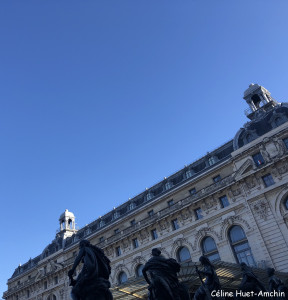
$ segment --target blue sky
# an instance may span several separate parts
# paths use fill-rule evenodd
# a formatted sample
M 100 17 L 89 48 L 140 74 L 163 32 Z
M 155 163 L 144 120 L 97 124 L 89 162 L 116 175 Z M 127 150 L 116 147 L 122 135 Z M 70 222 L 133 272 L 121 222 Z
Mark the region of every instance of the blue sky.
M 198 0 L 160 1 L 111 0 L 107 1 L 11 1 L 0 2 L 0 102 L 0 134 L 1 144 L 0 151 L 1 213 L 0 224 L 2 231 L 0 294 L 6 290 L 6 282 L 17 266 L 40 254 L 47 244 L 52 241 L 58 228 L 58 218 L 66 208 L 75 213 L 77 225 L 82 227 L 132 197 L 229 140 L 247 120 L 243 112 L 247 106 L 241 96 L 251 82 L 265 86 L 279 102 L 285 102 L 288 91 L 287 78 L 288 72 L 287 1 L 202 1 Z

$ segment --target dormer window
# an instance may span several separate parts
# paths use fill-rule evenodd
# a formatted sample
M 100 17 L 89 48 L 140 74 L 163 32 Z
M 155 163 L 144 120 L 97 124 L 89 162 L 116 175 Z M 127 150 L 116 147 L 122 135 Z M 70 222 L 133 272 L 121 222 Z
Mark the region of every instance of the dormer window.
M 152 199 L 154 195 L 150 192 L 147 194 L 147 199 L 148 201 Z
M 216 163 L 217 161 L 216 157 L 214 156 L 212 156 L 208 158 L 208 162 L 209 166 L 210 166 Z
M 130 202 L 128 208 L 130 211 L 134 209 L 136 206 L 135 202 Z
M 99 227 L 102 228 L 105 224 L 104 220 L 101 220 L 99 223 Z
M 113 213 L 113 219 L 115 219 L 119 218 L 120 214 L 117 210 L 116 212 Z
M 186 173 L 186 178 L 189 178 L 193 176 L 191 175 L 193 175 L 191 170 L 190 170 L 186 171 L 185 175 Z
M 171 188 L 172 188 L 173 185 L 171 181 L 168 181 L 165 185 L 165 190 L 167 190 Z

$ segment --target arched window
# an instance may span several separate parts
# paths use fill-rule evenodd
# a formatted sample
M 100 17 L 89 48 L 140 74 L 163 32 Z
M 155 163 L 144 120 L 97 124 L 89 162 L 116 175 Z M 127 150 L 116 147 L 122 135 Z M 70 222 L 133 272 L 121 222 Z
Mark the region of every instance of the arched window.
M 245 233 L 241 227 L 237 225 L 234 226 L 233 225 L 229 231 L 229 235 L 230 241 L 233 251 L 238 263 L 244 262 L 248 265 L 253 266 L 255 266 L 255 262 L 253 257 L 252 252 L 246 237 Z
M 128 279 L 126 273 L 123 271 L 122 270 L 118 276 L 118 280 L 119 284 L 121 284 L 125 283 Z
M 284 203 L 286 209 L 288 210 L 288 197 L 287 197 Z
M 136 276 L 139 277 L 143 276 L 142 269 L 143 271 L 144 265 L 143 264 L 139 264 L 136 268 Z
M 181 247 L 177 252 L 177 258 L 179 262 L 183 262 L 191 260 L 191 256 L 189 251 L 187 247 Z
M 71 219 L 68 220 L 68 225 L 69 229 L 73 229 L 73 224 Z
M 205 237 L 202 242 L 202 249 L 203 255 L 207 257 L 211 261 L 216 261 L 220 260 L 220 257 L 218 252 L 217 247 L 213 238 L 211 237 Z
M 49 295 L 47 299 L 48 300 L 57 300 L 56 296 L 53 294 L 51 295 Z

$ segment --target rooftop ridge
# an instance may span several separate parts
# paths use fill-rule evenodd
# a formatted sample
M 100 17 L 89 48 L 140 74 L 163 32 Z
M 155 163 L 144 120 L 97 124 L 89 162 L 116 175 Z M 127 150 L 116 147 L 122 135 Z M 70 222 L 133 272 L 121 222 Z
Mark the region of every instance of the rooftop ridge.
M 88 226 L 96 221 L 102 217 L 107 215 L 113 211 L 119 209 L 128 202 L 138 197 L 142 194 L 146 192 L 147 192 L 154 187 L 155 187 L 165 180 L 168 180 L 172 177 L 178 173 L 198 162 L 204 159 L 207 155 L 211 155 L 212 154 L 223 147 L 229 144 L 229 143 L 233 143 L 233 139 L 229 139 L 229 140 L 225 142 L 216 148 L 215 148 L 212 150 L 207 152 L 205 155 L 198 158 L 192 162 L 184 166 L 184 168 L 182 168 L 176 171 L 170 175 L 163 177 L 166 178 L 159 181 L 147 188 L 141 192 L 131 197 L 129 197 L 129 199 L 116 206 L 115 207 L 115 208 L 109 210 L 105 213 L 89 222 L 84 226 L 79 229 L 80 230 L 88 225 Z

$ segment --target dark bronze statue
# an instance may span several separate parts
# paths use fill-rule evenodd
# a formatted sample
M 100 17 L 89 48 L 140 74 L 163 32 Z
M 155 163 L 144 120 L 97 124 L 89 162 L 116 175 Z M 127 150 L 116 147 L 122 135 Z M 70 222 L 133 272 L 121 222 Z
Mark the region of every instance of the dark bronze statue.
M 178 279 L 177 274 L 180 270 L 180 266 L 175 259 L 171 258 L 167 259 L 162 256 L 160 250 L 155 247 L 152 251 L 152 256 L 145 265 L 142 271 L 145 279 L 149 285 L 148 289 L 149 291 L 149 300 L 190 300 L 189 294 L 187 290 L 183 284 L 179 283 Z
M 269 292 L 275 292 L 276 296 L 272 298 L 276 300 L 281 300 L 288 299 L 288 290 L 285 286 L 281 279 L 277 277 L 274 273 L 275 273 L 275 269 L 273 268 L 268 268 L 267 271 L 267 273 L 269 277 Z
M 71 296 L 73 300 L 113 300 L 112 294 L 109 289 L 110 287 L 109 276 L 111 272 L 110 262 L 101 249 L 91 244 L 86 240 L 82 240 L 79 245 L 79 253 L 74 262 L 72 269 L 67 273 L 70 279 L 70 283 L 73 287 L 72 289 Z M 83 263 L 83 267 L 76 280 L 73 279 L 73 274 L 76 268 L 81 261 Z
M 246 300 L 248 293 L 249 295 L 249 299 L 262 299 L 263 297 L 258 295 L 260 295 L 267 291 L 263 284 L 261 283 L 257 277 L 250 268 L 251 267 L 247 266 L 243 261 L 240 265 L 241 266 L 242 274 L 242 280 L 239 288 L 242 293 L 242 297 L 244 299 L 245 298 Z
M 217 291 L 221 289 L 220 283 L 217 275 L 215 271 L 214 267 L 208 258 L 204 256 L 200 256 L 199 260 L 204 268 L 203 270 L 199 270 L 196 265 L 196 272 L 197 272 L 202 283 L 202 284 L 196 291 L 194 296 L 194 300 L 202 300 L 206 299 L 208 300 L 212 299 L 211 294 L 212 291 Z M 202 278 L 203 274 L 206 277 L 205 282 Z M 215 296 L 214 298 L 218 299 L 220 298 Z

